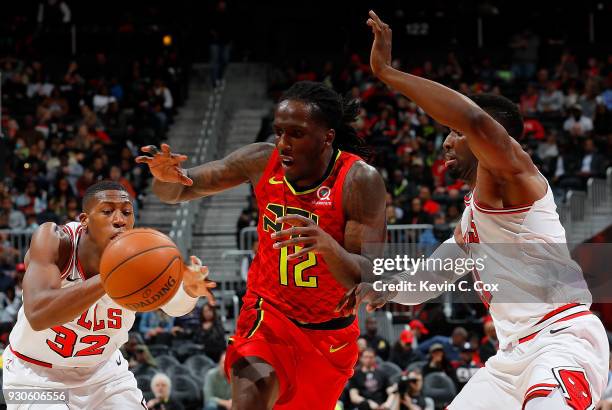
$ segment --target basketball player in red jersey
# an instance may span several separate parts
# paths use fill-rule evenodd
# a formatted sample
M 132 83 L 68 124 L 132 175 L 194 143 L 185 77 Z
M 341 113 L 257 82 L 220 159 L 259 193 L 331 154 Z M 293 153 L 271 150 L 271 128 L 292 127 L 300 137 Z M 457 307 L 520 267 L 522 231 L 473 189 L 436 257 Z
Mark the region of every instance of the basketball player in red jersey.
M 152 157 L 139 157 L 136 161 L 147 163 L 155 178 L 153 190 L 164 201 L 173 203 L 211 195 L 245 182 L 253 184 L 260 214 L 258 224 L 259 247 L 248 276 L 247 289 L 235 336 L 230 339 L 226 361 L 226 371 L 231 378 L 233 408 L 243 410 L 274 409 L 333 409 L 349 377 L 357 358 L 358 325 L 354 315 L 341 316 L 334 308 L 347 289 L 360 281 L 363 273 L 372 272 L 372 263 L 361 251 L 365 242 L 382 243 L 385 236 L 385 188 L 381 176 L 357 155 L 366 152 L 351 125 L 357 114 L 357 102 L 344 102 L 337 93 L 320 83 L 299 81 L 285 93 L 276 108 L 274 123 L 276 144 L 260 143 L 248 145 L 219 160 L 185 170 L 180 165 L 187 157 L 171 153 L 166 144 L 159 153 L 153 146 L 143 147 Z

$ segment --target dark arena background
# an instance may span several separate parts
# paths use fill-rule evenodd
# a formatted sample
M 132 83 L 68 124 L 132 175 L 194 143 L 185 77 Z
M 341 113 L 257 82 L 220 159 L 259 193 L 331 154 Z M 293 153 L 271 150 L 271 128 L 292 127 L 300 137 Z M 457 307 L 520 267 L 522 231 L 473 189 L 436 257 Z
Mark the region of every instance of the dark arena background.
M 465 94 L 500 93 L 518 104 L 526 124 L 519 141 L 551 185 L 568 244 L 612 243 L 612 2 L 602 1 L 322 1 L 106 1 L 43 0 L 3 2 L 0 23 L 1 124 L 0 139 L 0 348 L 5 348 L 22 303 L 21 285 L 25 270 L 24 259 L 33 232 L 46 221 L 62 224 L 77 220 L 84 191 L 98 180 L 109 179 L 122 183 L 134 200 L 138 226 L 155 228 L 171 236 L 184 255 L 198 255 L 209 268 L 219 304 L 212 309 L 203 298 L 189 315 L 173 319 L 160 311 L 139 314 L 122 350 L 151 408 L 160 408 L 151 381 L 158 372 L 170 376 L 174 409 L 228 409 L 214 398 L 229 399 L 230 389 L 217 364 L 233 331 L 246 287 L 247 271 L 257 247 L 258 210 L 249 184 L 202 200 L 173 205 L 163 203 L 151 192 L 152 177 L 147 166 L 133 161 L 144 145 L 168 143 L 174 152 L 189 155 L 185 168 L 216 159 L 254 141 L 274 141 L 273 108 L 280 94 L 298 80 L 320 81 L 362 103 L 355 129 L 375 151 L 369 162 L 378 169 L 386 184 L 387 238 L 413 257 L 429 252 L 450 235 L 463 210 L 466 184 L 447 175 L 440 146 L 449 130 L 428 117 L 412 102 L 387 88 L 370 73 L 369 61 L 372 33 L 365 23 L 371 8 L 393 28 L 393 65 L 401 70 L 438 81 Z M 390 304 L 372 314 L 360 308 L 361 352 L 367 344 L 376 351 L 377 392 L 362 392 L 384 400 L 396 390 L 383 388 L 412 381 L 409 394 L 425 403 L 424 409 L 442 409 L 498 348 L 495 330 L 483 304 L 462 303 L 450 292 L 427 304 L 415 306 Z M 612 305 L 596 302 L 591 308 L 612 331 Z M 335 408 L 350 410 L 358 408 L 350 394 L 351 380 Z M 439 343 L 446 354 L 442 360 L 433 359 Z M 611 385 L 603 399 L 612 400 Z

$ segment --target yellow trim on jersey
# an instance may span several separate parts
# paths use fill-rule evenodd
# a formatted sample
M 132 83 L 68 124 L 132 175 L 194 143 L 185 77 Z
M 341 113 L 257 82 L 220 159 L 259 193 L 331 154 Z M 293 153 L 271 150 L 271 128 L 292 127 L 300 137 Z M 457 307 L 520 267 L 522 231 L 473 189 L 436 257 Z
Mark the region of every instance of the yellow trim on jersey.
M 303 191 L 299 191 L 294 188 L 288 180 L 284 176 L 283 178 L 286 184 L 290 190 L 294 195 L 302 195 L 314 192 L 322 186 L 325 181 L 329 176 L 330 175 L 327 175 L 320 184 L 319 183 L 316 187 Z M 338 150 L 338 152 L 332 166 L 331 167 L 330 174 L 342 152 L 341 150 Z
M 247 338 L 249 338 L 253 336 L 256 332 L 260 326 L 263 320 L 264 316 L 264 312 L 262 308 L 263 300 L 263 298 L 259 298 L 257 305 L 258 315 L 252 329 L 247 336 Z

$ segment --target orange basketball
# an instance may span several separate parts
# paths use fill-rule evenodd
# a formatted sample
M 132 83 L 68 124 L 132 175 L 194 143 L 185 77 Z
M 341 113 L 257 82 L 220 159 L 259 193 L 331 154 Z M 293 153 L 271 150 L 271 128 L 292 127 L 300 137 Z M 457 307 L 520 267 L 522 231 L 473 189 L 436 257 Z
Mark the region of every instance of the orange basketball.
M 100 274 L 103 286 L 109 296 L 118 304 L 128 309 L 141 312 L 154 310 L 167 303 L 176 293 L 182 281 L 184 265 L 180 251 L 169 237 L 153 229 L 137 228 L 121 234 L 106 247 L 101 257 Z

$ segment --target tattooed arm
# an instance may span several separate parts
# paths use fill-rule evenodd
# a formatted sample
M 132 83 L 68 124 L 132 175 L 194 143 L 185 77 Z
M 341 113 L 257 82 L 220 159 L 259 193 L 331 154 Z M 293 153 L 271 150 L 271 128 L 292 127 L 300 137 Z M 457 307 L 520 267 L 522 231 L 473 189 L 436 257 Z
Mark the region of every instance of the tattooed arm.
M 155 178 L 153 184 L 153 192 L 165 203 L 177 203 L 211 195 L 231 188 L 245 182 L 249 182 L 256 185 L 264 170 L 268 160 L 274 149 L 274 145 L 269 143 L 254 143 L 240 148 L 222 159 L 213 161 L 188 169 L 183 169 L 180 164 L 188 158 L 183 155 L 173 154 L 167 144 L 162 144 L 160 153 L 154 146 L 147 146 L 142 148 L 143 152 L 151 153 L 154 157 L 144 156 L 137 157 L 135 162 L 147 164 Z

